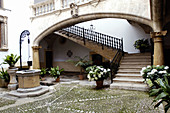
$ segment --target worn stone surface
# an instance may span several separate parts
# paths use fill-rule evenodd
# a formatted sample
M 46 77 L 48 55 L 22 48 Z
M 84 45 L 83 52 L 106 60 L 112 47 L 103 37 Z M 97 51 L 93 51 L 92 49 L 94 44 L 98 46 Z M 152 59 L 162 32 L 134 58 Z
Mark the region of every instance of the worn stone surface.
M 29 88 L 36 87 L 40 85 L 39 75 L 34 76 L 24 77 L 19 76 L 18 78 L 19 82 L 19 88 Z

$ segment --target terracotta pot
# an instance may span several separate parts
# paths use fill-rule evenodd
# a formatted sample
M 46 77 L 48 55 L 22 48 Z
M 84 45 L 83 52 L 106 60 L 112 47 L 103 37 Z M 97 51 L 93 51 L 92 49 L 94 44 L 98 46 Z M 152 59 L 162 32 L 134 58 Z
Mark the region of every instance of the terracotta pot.
M 56 82 L 59 82 L 60 81 L 60 77 L 59 76 L 56 80 Z
M 84 76 L 83 75 L 79 75 L 79 80 L 83 80 L 84 78 Z
M 5 82 L 5 80 L 0 78 L 0 87 L 5 87 L 5 89 L 8 85 L 8 82 Z
M 96 88 L 103 88 L 103 81 L 105 80 L 100 80 L 96 81 Z

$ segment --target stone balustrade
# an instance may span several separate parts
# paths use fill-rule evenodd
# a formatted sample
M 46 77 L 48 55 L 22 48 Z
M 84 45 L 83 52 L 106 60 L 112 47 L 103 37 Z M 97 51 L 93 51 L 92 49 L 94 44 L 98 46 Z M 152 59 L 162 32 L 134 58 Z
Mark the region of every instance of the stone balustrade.
M 87 3 L 91 1 L 94 1 L 92 0 L 49 0 L 35 4 L 31 5 L 33 16 L 33 17 L 46 14 L 59 10 L 65 9 L 66 8 L 70 8 L 70 4 L 73 3 L 77 4 L 78 5 L 86 4 Z
M 48 0 L 46 1 L 32 5 L 33 11 L 33 15 L 36 16 L 42 15 L 53 11 L 55 10 L 55 0 Z

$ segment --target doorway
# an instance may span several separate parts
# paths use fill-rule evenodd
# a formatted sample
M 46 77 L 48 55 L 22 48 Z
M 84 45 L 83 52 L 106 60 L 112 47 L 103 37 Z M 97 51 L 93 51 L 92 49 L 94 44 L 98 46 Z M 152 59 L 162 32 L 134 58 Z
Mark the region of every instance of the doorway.
M 46 50 L 45 53 L 46 58 L 45 56 L 45 58 L 46 68 L 51 69 L 49 68 L 53 67 L 53 54 L 52 50 Z
M 93 65 L 102 65 L 102 63 L 103 59 L 102 61 L 103 57 L 101 55 L 97 54 L 92 54 L 92 57 Z

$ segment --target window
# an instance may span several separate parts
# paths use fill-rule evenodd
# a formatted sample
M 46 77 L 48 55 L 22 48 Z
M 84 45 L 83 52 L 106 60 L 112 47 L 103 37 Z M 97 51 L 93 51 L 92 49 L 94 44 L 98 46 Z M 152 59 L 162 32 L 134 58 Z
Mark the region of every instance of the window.
M 0 8 L 4 7 L 3 6 L 3 0 L 0 0 Z
M 8 49 L 7 35 L 7 17 L 0 16 L 0 51 L 7 51 Z

